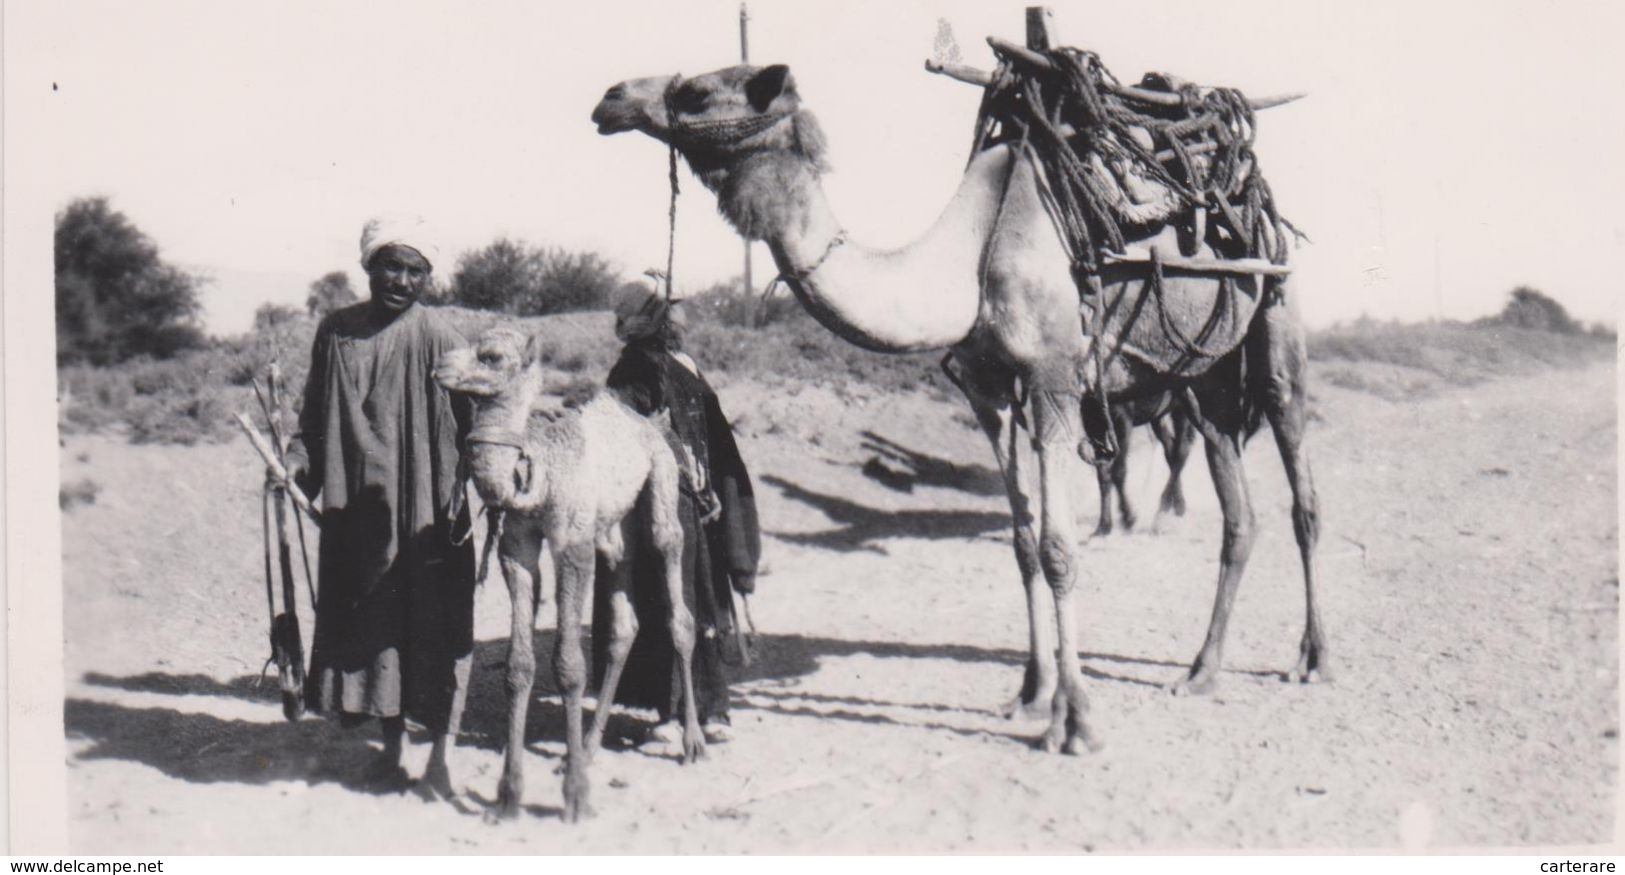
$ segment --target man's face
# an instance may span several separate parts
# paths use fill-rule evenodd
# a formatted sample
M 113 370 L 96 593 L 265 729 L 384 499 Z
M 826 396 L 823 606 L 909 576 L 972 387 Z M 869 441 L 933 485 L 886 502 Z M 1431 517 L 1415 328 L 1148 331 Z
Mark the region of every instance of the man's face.
M 401 312 L 413 305 L 430 286 L 431 264 L 416 250 L 407 246 L 392 244 L 379 250 L 370 261 L 367 268 L 370 292 L 375 303 L 391 312 Z

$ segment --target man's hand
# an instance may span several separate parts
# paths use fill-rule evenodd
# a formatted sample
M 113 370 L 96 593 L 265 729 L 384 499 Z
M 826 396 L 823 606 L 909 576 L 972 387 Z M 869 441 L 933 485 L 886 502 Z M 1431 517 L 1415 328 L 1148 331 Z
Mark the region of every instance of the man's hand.
M 747 572 L 736 571 L 731 574 L 732 585 L 735 591 L 743 595 L 750 595 L 755 593 L 756 575 L 755 571 Z
M 280 475 L 274 466 L 267 466 L 265 471 L 267 487 L 286 489 L 291 485 L 298 485 L 302 491 L 309 492 L 306 482 L 309 474 L 303 465 L 291 465 L 285 470 L 286 478 Z

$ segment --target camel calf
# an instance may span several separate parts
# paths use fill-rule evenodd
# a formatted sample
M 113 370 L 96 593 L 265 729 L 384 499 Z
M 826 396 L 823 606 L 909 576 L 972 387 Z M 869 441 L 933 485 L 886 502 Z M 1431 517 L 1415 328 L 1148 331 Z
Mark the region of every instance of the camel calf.
M 539 340 L 502 326 L 485 332 L 473 346 L 444 353 L 433 376 L 446 389 L 471 396 L 475 414 L 466 452 L 471 479 L 484 502 L 504 515 L 498 556 L 513 607 L 507 681 L 509 720 L 504 772 L 498 788 L 499 817 L 518 816 L 523 788 L 524 733 L 535 668 L 533 633 L 540 584 L 539 557 L 544 542 L 550 545 L 555 560 L 558 610 L 555 675 L 565 703 L 567 756 L 563 791 L 565 819 L 572 822 L 590 814 L 586 766 L 601 743 L 616 688 L 638 625 L 630 601 L 630 575 L 614 574 L 611 662 L 606 670 L 590 735 L 583 739 L 582 698 L 587 678 L 581 636 L 583 605 L 593 589 L 596 553 L 612 568 L 620 563 L 635 526 L 645 527 L 663 562 L 671 609 L 670 623 L 685 694 L 683 761 L 687 763 L 705 754 L 693 693 L 692 656 L 696 630 L 683 596 L 680 566 L 683 538 L 678 512 L 680 470 L 676 458 L 658 427 L 606 393 L 555 421 L 532 414 L 543 385 Z

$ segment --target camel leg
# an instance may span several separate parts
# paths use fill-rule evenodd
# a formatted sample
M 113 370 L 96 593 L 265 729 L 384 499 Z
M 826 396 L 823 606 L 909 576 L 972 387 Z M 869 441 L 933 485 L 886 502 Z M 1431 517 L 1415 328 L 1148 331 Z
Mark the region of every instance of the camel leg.
M 1113 410 L 1113 422 L 1118 450 L 1109 467 L 1111 477 L 1118 499 L 1121 521 L 1125 531 L 1133 530 L 1137 522 L 1137 517 L 1131 506 L 1128 487 L 1128 462 L 1134 423 L 1128 411 L 1119 411 Z
M 583 742 L 582 700 L 586 682 L 586 666 L 582 647 L 581 624 L 584 599 L 591 589 L 594 574 L 595 550 L 589 541 L 581 544 L 555 545 L 557 621 L 557 640 L 554 658 L 556 681 L 564 701 L 567 749 L 563 793 L 563 818 L 570 823 L 591 815 L 586 755 Z
M 1099 496 L 1099 515 L 1096 529 L 1093 534 L 1096 537 L 1102 537 L 1110 534 L 1113 528 L 1113 510 L 1111 500 L 1114 485 L 1112 472 L 1105 466 L 1095 466 Z
M 1152 421 L 1152 429 L 1163 450 L 1169 473 L 1159 504 L 1158 516 L 1168 513 L 1182 517 L 1186 511 L 1186 503 L 1182 487 L 1182 472 L 1195 439 L 1195 429 L 1188 415 L 1181 409 L 1177 407 Z
M 1229 619 L 1250 552 L 1254 535 L 1254 519 L 1242 464 L 1242 444 L 1245 431 L 1237 422 L 1216 423 L 1193 410 L 1193 418 L 1204 437 L 1207 459 L 1223 514 L 1223 537 L 1221 550 L 1219 583 L 1210 624 L 1204 644 L 1185 678 L 1172 685 L 1171 690 L 1177 694 L 1203 694 L 1213 691 L 1222 664 L 1224 640 Z
M 515 524 L 506 528 L 499 545 L 499 564 L 510 596 L 511 612 L 510 641 L 505 687 L 509 705 L 508 728 L 503 775 L 499 781 L 496 816 L 505 820 L 517 817 L 521 808 L 524 782 L 523 763 L 528 712 L 535 674 L 534 631 L 537 601 L 536 595 L 541 583 L 539 562 L 542 540 L 539 532 L 515 519 Z
M 1303 331 L 1294 306 L 1295 297 L 1282 290 L 1272 296 L 1249 339 L 1249 354 L 1262 365 L 1249 368 L 1252 373 L 1262 374 L 1267 382 L 1260 388 L 1264 410 L 1271 425 L 1293 496 L 1292 520 L 1303 569 L 1306 598 L 1306 623 L 1297 664 L 1287 675 L 1286 680 L 1307 683 L 1315 680 L 1330 681 L 1332 676 L 1319 610 L 1316 583 L 1315 552 L 1318 539 L 1318 502 L 1307 454 L 1303 446 L 1307 423 L 1307 356 Z
M 589 763 L 601 746 L 615 699 L 616 691 L 638 628 L 638 624 L 630 596 L 633 583 L 631 558 L 637 532 L 623 530 L 624 555 L 613 566 L 609 583 L 612 587 L 609 602 L 611 613 L 608 653 L 609 659 L 598 695 L 598 702 L 591 731 L 586 743 L 585 756 Z
M 1039 585 L 1038 543 L 1031 506 L 1032 489 L 1020 464 L 1019 442 L 1024 430 L 1018 426 L 1008 386 L 1003 392 L 984 391 L 961 382 L 961 388 L 990 444 L 1003 477 L 1012 515 L 1014 551 L 1026 599 L 1029 619 L 1029 653 L 1025 666 L 1022 684 L 1017 696 L 1000 710 L 1008 718 L 1038 719 L 1048 714 L 1057 686 L 1050 600 Z
M 1076 481 L 1078 460 L 1075 449 L 1079 438 L 1076 413 L 1080 398 L 1075 392 L 1035 389 L 1033 402 L 1035 426 L 1038 435 L 1041 490 L 1040 564 L 1052 593 L 1057 630 L 1057 669 L 1059 684 L 1052 703 L 1051 724 L 1038 743 L 1047 752 L 1083 753 L 1084 749 L 1097 750 L 1102 746 L 1085 722 L 1088 706 L 1078 654 L 1080 644 L 1072 600 L 1076 579 L 1077 524 L 1070 501 L 1070 488 Z
M 1114 529 L 1114 515 L 1111 501 L 1114 491 L 1117 497 L 1124 529 L 1129 530 L 1135 526 L 1136 518 L 1131 506 L 1127 488 L 1129 442 L 1133 427 L 1132 418 L 1126 410 L 1114 406 L 1110 412 L 1110 420 L 1106 427 L 1113 429 L 1118 449 L 1117 455 L 1106 465 L 1095 465 L 1100 497 L 1100 511 L 1097 526 L 1093 534 L 1097 538 L 1111 534 Z M 1093 411 L 1092 402 L 1086 401 L 1084 405 L 1084 416 L 1088 419 Z
M 1292 515 L 1295 535 L 1302 561 L 1306 598 L 1306 623 L 1297 664 L 1287 676 L 1287 680 L 1305 683 L 1332 680 L 1329 656 L 1321 622 L 1316 587 L 1315 552 L 1318 539 L 1318 502 L 1306 453 L 1302 447 L 1304 418 L 1300 409 L 1297 413 L 1285 412 L 1279 417 L 1271 416 L 1278 446 L 1293 495 Z

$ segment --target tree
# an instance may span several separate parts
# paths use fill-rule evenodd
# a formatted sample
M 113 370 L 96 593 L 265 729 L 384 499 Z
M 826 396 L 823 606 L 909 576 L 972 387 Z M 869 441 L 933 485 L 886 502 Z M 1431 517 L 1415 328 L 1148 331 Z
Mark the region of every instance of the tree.
M 291 306 L 272 302 L 267 302 L 255 310 L 253 324 L 255 333 L 263 333 L 271 331 L 299 319 L 300 315 L 297 309 Z
M 202 307 L 197 297 L 205 279 L 162 261 L 156 245 L 121 213 L 113 210 L 105 197 L 76 199 L 55 216 L 55 289 L 59 362 L 113 363 L 143 354 L 165 359 L 182 350 L 203 345 L 205 340 L 197 321 Z
M 456 269 L 451 281 L 450 296 L 453 303 L 468 307 L 514 313 L 525 313 L 532 302 L 541 300 L 543 276 L 542 254 L 520 243 L 506 238 L 500 238 L 484 248 L 463 254 L 458 260 Z
M 1560 303 L 1541 292 L 1528 286 L 1519 286 L 1511 292 L 1510 299 L 1501 313 L 1491 321 L 1519 328 L 1547 331 L 1564 334 L 1578 334 L 1584 329 L 1571 317 Z
M 350 283 L 348 274 L 343 271 L 331 271 L 310 284 L 306 307 L 310 316 L 320 318 L 336 310 L 357 302 L 359 298 Z
M 621 282 L 619 275 L 605 258 L 593 252 L 573 252 L 558 248 L 544 250 L 502 237 L 486 247 L 460 256 L 450 286 L 450 301 L 459 305 L 523 315 L 539 315 L 568 311 L 607 308 L 611 295 Z
M 543 296 L 533 312 L 540 314 L 562 312 L 605 309 L 609 307 L 612 295 L 621 285 L 621 279 L 608 260 L 594 252 L 571 252 L 558 248 L 550 248 L 543 257 Z

